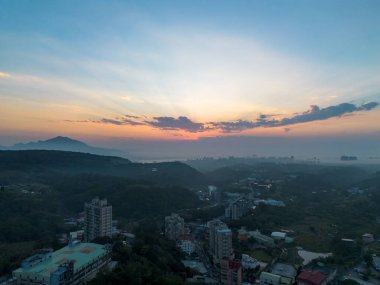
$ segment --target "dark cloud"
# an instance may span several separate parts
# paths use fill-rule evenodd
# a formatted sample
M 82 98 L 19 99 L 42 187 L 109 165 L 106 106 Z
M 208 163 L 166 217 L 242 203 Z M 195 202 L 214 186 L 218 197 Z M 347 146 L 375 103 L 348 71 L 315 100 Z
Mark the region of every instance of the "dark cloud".
M 240 120 L 233 122 L 212 122 L 211 125 L 217 128 L 219 128 L 224 132 L 233 132 L 242 131 L 247 129 L 251 129 L 259 127 L 267 127 L 265 128 L 273 127 L 286 126 L 301 123 L 316 121 L 320 120 L 324 120 L 349 114 L 353 114 L 355 112 L 364 111 L 368 111 L 374 109 L 380 104 L 376 102 L 370 102 L 360 106 L 356 106 L 350 103 L 344 103 L 337 105 L 324 108 L 320 108 L 316 105 L 311 105 L 309 110 L 302 113 L 298 113 L 291 117 L 280 119 L 282 120 L 268 119 L 268 115 L 260 115 L 256 121 L 252 121 Z
M 360 110 L 370 110 L 377 107 L 380 104 L 376 102 L 368 102 L 370 103 L 363 104 L 360 108 Z
M 367 111 L 372 109 L 378 106 L 378 102 L 371 102 L 358 107 L 353 104 L 347 103 L 343 103 L 335 106 L 331 106 L 321 109 L 315 105 L 310 106 L 310 110 L 303 113 L 290 118 L 285 118 L 277 122 L 280 127 L 281 126 L 314 121 L 320 120 L 324 120 L 335 117 L 341 117 L 342 115 L 359 111 Z
M 246 129 L 250 129 L 258 127 L 257 122 L 242 120 L 237 120 L 239 121 L 229 122 L 224 121 L 220 122 L 210 122 L 209 124 L 213 126 L 214 128 L 218 128 L 224 131 L 225 132 L 232 132 L 241 131 Z M 260 120 L 265 120 L 263 119 L 257 119 Z
M 290 117 L 279 119 L 272 118 L 275 114 L 262 114 L 254 121 L 245 120 L 198 123 L 193 121 L 185 116 L 179 116 L 178 118 L 166 116 L 149 118 L 145 117 L 140 117 L 127 114 L 121 117 L 117 117 L 112 119 L 106 118 L 96 121 L 91 120 L 83 121 L 69 121 L 72 122 L 88 122 L 108 124 L 119 125 L 125 125 L 136 126 L 143 125 L 164 130 L 183 130 L 189 132 L 202 132 L 215 129 L 221 130 L 223 132 L 239 132 L 244 130 L 262 127 L 266 128 L 287 126 L 296 124 L 342 117 L 342 116 L 357 115 L 356 112 L 365 111 L 369 111 L 379 106 L 378 102 L 369 102 L 359 106 L 349 103 L 343 103 L 338 105 L 321 108 L 316 105 L 311 105 L 309 110 L 299 113 L 294 114 Z M 289 128 L 284 128 L 285 133 L 291 130 Z
M 141 117 L 127 114 L 123 115 L 128 118 L 134 119 L 138 119 Z
M 184 130 L 190 132 L 201 132 L 206 130 L 207 129 L 203 123 L 197 123 L 192 121 L 188 118 L 184 116 L 181 116 L 177 118 L 171 117 L 153 117 L 154 121 L 144 121 L 147 125 L 165 130 Z

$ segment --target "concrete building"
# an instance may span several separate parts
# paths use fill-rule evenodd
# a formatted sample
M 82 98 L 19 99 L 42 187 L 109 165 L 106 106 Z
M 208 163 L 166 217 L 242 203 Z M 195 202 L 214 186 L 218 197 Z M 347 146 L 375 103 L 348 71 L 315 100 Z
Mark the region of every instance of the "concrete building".
M 238 220 L 249 212 L 252 206 L 252 201 L 251 201 L 247 199 L 243 198 L 229 204 L 229 205 L 225 210 L 225 217 L 234 220 Z
M 216 280 L 208 277 L 197 275 L 196 275 L 191 278 L 187 278 L 186 280 L 186 284 L 197 284 L 214 285 L 218 285 L 220 284 L 219 281 Z
M 297 272 L 293 265 L 282 263 L 276 262 L 278 263 L 273 264 L 271 268 L 270 273 L 280 276 L 280 284 L 285 285 L 291 285 L 295 283 Z
M 232 233 L 230 229 L 222 228 L 221 229 L 217 229 L 216 234 L 216 253 L 215 255 L 216 259 L 229 258 L 231 257 L 233 253 L 232 242 Z
M 216 241 L 216 233 L 217 229 L 225 228 L 226 229 L 228 228 L 226 224 L 221 221 L 217 219 L 213 220 L 212 220 L 207 223 L 208 231 L 209 246 L 210 254 L 214 256 L 215 255 L 216 255 L 217 248 Z
M 108 204 L 106 199 L 102 199 L 102 200 L 97 197 L 93 199 L 90 203 L 85 203 L 84 209 L 85 211 L 85 241 L 91 241 L 98 237 L 112 237 L 112 206 Z
M 195 245 L 191 236 L 184 236 L 180 238 L 177 244 L 177 245 L 181 250 L 182 251 L 189 255 L 190 255 L 194 252 L 195 248 Z
M 249 236 L 256 240 L 259 243 L 265 246 L 269 247 L 273 247 L 275 246 L 274 239 L 268 236 L 261 234 L 262 233 L 258 230 L 254 231 L 249 231 Z
M 262 272 L 260 275 L 260 285 L 280 285 L 281 283 L 281 276 L 267 272 Z
M 239 260 L 233 260 L 226 258 L 224 258 L 220 260 L 220 265 L 221 273 L 220 277 L 221 279 L 221 283 L 224 285 L 241 285 L 242 281 L 242 268 L 241 264 Z
M 273 232 L 272 231 L 271 236 L 274 240 L 285 240 L 285 239 L 287 236 L 287 234 L 283 232 Z
M 166 237 L 171 240 L 178 240 L 184 233 L 184 219 L 177 214 L 173 213 L 169 216 L 165 216 L 165 237 Z
M 242 259 L 241 264 L 242 262 L 242 268 L 245 269 L 254 269 L 261 266 L 260 265 L 259 262 L 254 258 L 246 254 L 242 254 Z
M 74 285 L 84 283 L 96 276 L 98 271 L 105 267 L 110 263 L 111 259 L 110 251 L 105 246 L 92 243 L 81 243 L 77 242 L 53 252 L 52 250 L 44 250 L 26 259 L 22 262 L 21 267 L 13 272 L 13 277 L 17 285 L 34 285 L 38 284 L 49 285 Z
M 366 233 L 362 235 L 362 239 L 363 243 L 367 243 L 366 244 L 374 242 L 374 238 L 373 234 L 367 233 Z
M 372 258 L 372 264 L 375 269 L 379 271 L 380 271 L 380 257 L 379 257 L 375 255 L 373 255 Z

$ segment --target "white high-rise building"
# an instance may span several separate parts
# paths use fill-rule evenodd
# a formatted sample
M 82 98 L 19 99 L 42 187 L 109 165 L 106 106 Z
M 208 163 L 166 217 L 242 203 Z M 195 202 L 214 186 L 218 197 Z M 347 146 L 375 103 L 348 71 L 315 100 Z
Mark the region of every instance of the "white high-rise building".
M 100 199 L 96 197 L 89 203 L 85 203 L 85 241 L 91 241 L 98 237 L 103 237 L 105 236 L 112 237 L 112 206 L 108 204 L 106 199 Z

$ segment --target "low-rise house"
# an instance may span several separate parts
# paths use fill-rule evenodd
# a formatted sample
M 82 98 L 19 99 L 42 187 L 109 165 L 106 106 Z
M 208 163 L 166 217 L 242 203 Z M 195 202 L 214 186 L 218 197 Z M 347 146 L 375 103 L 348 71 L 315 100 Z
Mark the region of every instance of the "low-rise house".
M 303 271 L 297 278 L 298 284 L 301 285 L 326 285 L 327 283 L 327 276 L 318 271 Z
M 182 264 L 186 267 L 187 267 L 196 271 L 200 274 L 203 275 L 207 273 L 207 269 L 205 267 L 203 263 L 196 260 L 182 260 Z
M 190 255 L 194 252 L 195 248 L 195 245 L 191 236 L 183 236 L 185 237 L 181 237 L 178 242 L 177 245 L 181 250 L 182 251 L 189 255 Z
M 366 233 L 362 235 L 362 239 L 363 243 L 367 243 L 366 244 L 374 242 L 374 238 L 373 234 L 367 233 Z
M 372 258 L 372 262 L 373 266 L 376 270 L 380 271 L 380 257 L 376 256 L 377 255 L 373 255 Z
M 191 278 L 187 278 L 186 280 L 186 284 L 199 284 L 214 285 L 218 285 L 220 284 L 219 281 L 208 277 L 196 275 Z
M 318 271 L 325 275 L 327 278 L 327 283 L 333 280 L 336 276 L 337 272 L 337 268 L 325 265 L 325 264 L 321 262 L 318 262 L 314 263 L 314 262 L 307 266 L 306 270 L 313 271 Z
M 274 239 L 268 236 L 261 234 L 262 233 L 258 230 L 254 231 L 250 231 L 249 233 L 249 236 L 253 238 L 259 243 L 265 246 L 269 247 L 273 247 L 275 246 Z
M 260 275 L 260 285 L 280 285 L 281 283 L 281 276 L 267 272 L 262 272 Z
M 292 265 L 284 263 L 279 263 L 280 262 L 273 264 L 273 265 L 270 271 L 273 274 L 275 274 L 281 277 L 280 280 L 280 284 L 285 285 L 292 285 L 295 281 L 297 273 L 296 269 Z
M 256 259 L 246 254 L 242 254 L 242 258 L 241 262 L 243 270 L 250 269 L 257 269 L 255 268 L 260 267 L 260 265 Z
M 276 240 L 285 240 L 285 239 L 287 235 L 286 233 L 282 232 L 272 232 L 271 235 L 272 238 Z

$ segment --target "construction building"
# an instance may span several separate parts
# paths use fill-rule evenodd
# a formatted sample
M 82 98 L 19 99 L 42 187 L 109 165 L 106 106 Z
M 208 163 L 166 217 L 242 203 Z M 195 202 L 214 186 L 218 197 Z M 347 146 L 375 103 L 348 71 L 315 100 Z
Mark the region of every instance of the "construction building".
M 108 204 L 106 199 L 95 198 L 89 203 L 85 203 L 84 209 L 85 215 L 85 241 L 92 241 L 98 237 L 112 237 L 112 206 Z
M 165 237 L 166 237 L 171 240 L 177 240 L 182 236 L 184 235 L 184 219 L 177 214 L 173 213 L 169 216 L 165 216 Z

